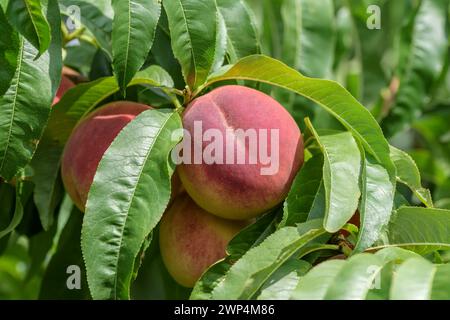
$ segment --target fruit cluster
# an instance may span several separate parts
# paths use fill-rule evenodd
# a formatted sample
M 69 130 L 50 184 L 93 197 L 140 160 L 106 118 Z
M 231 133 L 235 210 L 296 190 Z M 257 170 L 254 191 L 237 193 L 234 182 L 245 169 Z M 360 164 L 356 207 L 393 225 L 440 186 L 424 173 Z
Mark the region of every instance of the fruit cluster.
M 224 136 L 230 135 L 234 143 L 231 152 L 241 148 L 248 151 L 244 163 L 227 162 L 223 163 L 180 163 L 172 179 L 172 198 L 160 224 L 159 235 L 160 249 L 165 264 L 169 272 L 177 282 L 186 287 L 192 287 L 206 269 L 226 255 L 226 247 L 230 240 L 243 228 L 254 221 L 259 216 L 271 210 L 284 200 L 291 186 L 293 179 L 303 163 L 303 142 L 301 133 L 296 123 L 287 111 L 271 97 L 256 90 L 241 86 L 222 86 L 192 101 L 183 113 L 183 125 L 185 132 L 195 137 L 195 125 L 200 122 L 204 130 L 211 129 Z M 120 131 L 132 120 L 142 112 L 152 107 L 128 101 L 119 101 L 100 107 L 81 121 L 73 131 L 66 145 L 62 160 L 62 177 L 66 190 L 78 208 L 84 211 L 88 193 L 101 158 Z M 261 170 L 266 164 L 256 155 L 255 162 L 248 161 L 255 149 L 250 146 L 251 137 L 243 135 L 240 139 L 232 135 L 238 128 L 242 132 L 251 129 L 258 133 L 262 130 L 277 130 L 277 139 L 269 139 L 268 144 L 262 144 L 262 135 L 255 136 L 259 145 L 278 152 L 276 173 L 268 175 L 261 174 Z M 203 152 L 208 146 L 208 142 L 193 139 L 191 148 L 182 149 L 185 153 L 199 147 Z M 230 152 L 228 147 L 223 145 L 223 153 Z

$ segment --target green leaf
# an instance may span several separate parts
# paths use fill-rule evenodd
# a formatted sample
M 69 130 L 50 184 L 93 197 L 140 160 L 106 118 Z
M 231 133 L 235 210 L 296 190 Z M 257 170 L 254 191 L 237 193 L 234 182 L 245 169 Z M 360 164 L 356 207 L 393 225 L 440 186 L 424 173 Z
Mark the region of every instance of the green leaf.
M 83 219 L 83 214 L 75 208 L 73 208 L 70 217 L 62 231 L 60 239 L 55 252 L 50 260 L 43 277 L 39 295 L 39 299 L 48 300 L 73 300 L 90 299 L 86 276 L 86 271 L 84 267 L 80 244 L 81 232 L 81 227 Z M 68 285 L 75 285 L 79 281 L 80 287 L 71 290 Z
M 416 164 L 412 158 L 405 152 L 392 146 L 391 147 L 391 157 L 397 169 L 397 178 L 399 182 L 408 186 L 421 202 L 428 207 L 433 207 L 433 203 L 430 191 L 427 189 L 422 187 L 421 176 L 418 168 Z
M 266 238 L 276 230 L 278 220 L 279 212 L 277 209 L 276 211 L 266 214 L 260 218 L 254 223 L 245 228 L 234 237 L 229 243 L 226 249 L 228 256 L 224 259 L 211 266 L 202 276 L 197 282 L 191 293 L 190 299 L 197 300 L 207 300 L 212 299 L 212 292 L 217 284 L 224 278 L 234 262 L 242 257 L 247 251 L 263 242 Z
M 305 122 L 312 132 L 318 143 L 324 155 L 323 178 L 326 199 L 325 208 L 324 229 L 331 233 L 339 231 L 350 219 L 356 212 L 361 193 L 359 187 L 359 179 L 361 160 L 360 150 L 351 133 L 347 132 L 330 135 L 319 136 L 308 119 Z
M 258 300 L 285 300 L 289 299 L 293 291 L 296 287 L 302 275 L 303 277 L 311 267 L 309 263 L 305 261 L 292 259 L 287 261 L 284 265 L 280 267 L 266 283 L 263 287 L 259 296 L 258 295 Z
M 281 9 L 284 26 L 283 57 L 283 61 L 305 75 L 313 77 L 322 78 L 330 76 L 334 57 L 335 30 L 334 11 L 334 6 L 331 0 L 318 1 L 314 0 L 284 0 Z
M 15 206 L 16 199 L 15 188 L 11 185 L 0 181 L 0 203 L 2 204 L 0 207 L 0 232 L 5 234 L 0 243 L 0 254 L 4 252 L 1 251 L 5 250 L 8 242 L 8 238 L 9 232 L 7 232 L 10 228 L 11 222 L 13 219 L 15 211 L 16 213 Z
M 9 180 L 21 169 L 29 162 L 32 157 L 49 115 L 51 103 L 51 81 L 48 76 L 49 66 L 49 58 L 47 54 L 42 55 L 36 62 L 35 58 L 38 52 L 29 42 L 22 38 L 20 45 L 20 53 L 18 59 L 16 72 L 8 90 L 0 99 L 0 105 L 2 105 L 2 111 L 0 115 L 0 140 L 3 142 L 0 145 L 0 175 Z
M 375 248 L 381 248 L 391 246 L 396 246 L 405 248 L 418 253 L 422 255 L 439 250 L 450 250 L 450 210 L 436 209 L 416 207 L 401 207 L 392 217 L 385 235 L 384 234 L 380 242 Z
M 298 226 L 300 228 L 292 227 L 287 227 L 279 229 L 258 246 L 251 249 L 239 260 L 232 266 L 226 275 L 215 288 L 212 293 L 212 298 L 220 300 L 225 299 L 251 299 L 255 295 L 274 272 L 301 249 L 311 241 L 326 233 L 320 226 L 323 222 L 320 220 L 314 220 Z
M 328 288 L 334 283 L 337 276 L 341 271 L 347 262 L 343 260 L 329 260 L 331 261 L 323 262 L 314 268 L 303 277 L 302 277 L 293 293 L 292 291 L 291 299 L 296 300 L 322 300 L 326 295 Z
M 27 269 L 26 281 L 30 281 L 35 276 L 41 277 L 42 270 L 51 251 L 53 244 L 54 237 L 57 230 L 57 225 L 55 224 L 47 231 L 43 231 L 29 238 L 29 246 L 28 250 L 30 258 L 30 264 L 28 270 Z
M 94 1 L 88 0 L 60 0 L 61 10 L 64 14 L 69 16 L 73 23 L 80 23 L 88 29 L 94 36 L 96 41 L 108 58 L 112 61 L 111 35 L 112 31 L 112 23 L 114 14 L 110 0 L 98 0 Z M 79 12 L 74 12 L 68 11 L 73 8 L 79 9 Z M 77 13 L 81 14 L 77 17 Z
M 294 181 L 290 191 L 284 204 L 284 210 L 283 221 L 281 222 L 281 226 L 291 226 L 306 221 L 315 201 L 317 198 L 322 181 L 324 160 L 321 154 L 312 158 L 305 163 L 297 175 Z
M 15 207 L 13 216 L 8 225 L 2 230 L 0 230 L 0 239 L 4 237 L 14 231 L 16 227 L 20 224 L 24 215 L 24 208 L 29 199 L 32 194 L 33 190 L 33 185 L 29 182 L 19 181 L 16 186 L 15 199 Z
M 63 188 L 58 177 L 58 172 L 51 164 L 59 162 L 59 153 L 53 151 L 55 146 L 50 143 L 48 139 L 44 139 L 38 146 L 30 164 L 34 170 L 34 174 L 32 180 L 35 185 L 34 200 L 39 212 L 39 217 L 44 230 L 48 230 L 53 223 L 54 212 L 62 197 Z M 62 57 L 60 53 L 61 37 L 59 26 L 60 22 L 60 14 L 58 4 L 56 0 L 48 0 L 45 7 L 49 21 L 52 26 L 52 42 L 50 46 L 50 50 L 57 52 L 51 60 L 54 66 L 50 72 L 50 76 L 53 81 L 53 94 L 54 96 L 61 77 Z
M 149 53 L 154 41 L 156 29 L 161 12 L 161 4 L 160 0 L 113 0 L 112 5 L 115 13 L 113 22 L 112 39 L 112 48 L 114 69 L 121 91 L 125 92 L 128 84 L 143 65 Z
M 6 11 L 7 16 L 11 23 L 27 40 L 30 43 L 38 50 L 38 55 L 42 55 L 49 47 L 51 39 L 51 32 L 49 24 L 43 12 L 40 0 L 13 0 L 15 1 L 10 1 Z
M 175 56 L 181 64 L 185 81 L 190 87 L 195 89 L 204 83 L 210 73 L 214 71 L 213 68 L 217 61 L 222 60 L 225 52 L 225 48 L 218 48 L 217 43 L 225 44 L 221 38 L 220 23 L 219 12 L 215 1 L 207 0 L 165 0 L 163 3 L 168 19 L 172 42 L 172 48 Z
M 363 160 L 363 167 L 361 177 L 362 196 L 359 208 L 360 218 L 361 222 L 357 241 L 353 253 L 361 252 L 373 245 L 379 238 L 382 232 L 386 227 L 389 222 L 393 208 L 395 191 L 394 187 L 390 181 L 388 172 L 368 154 Z
M 33 182 L 36 184 L 34 198 L 39 211 L 41 221 L 44 229 L 48 229 L 52 223 L 54 210 L 60 198 L 61 185 L 59 178 L 60 159 L 66 142 L 76 124 L 95 107 L 108 97 L 119 91 L 118 85 L 114 77 L 108 77 L 84 84 L 80 84 L 66 93 L 61 100 L 53 109 L 48 124 L 38 148 L 32 160 L 31 165 L 34 170 Z M 169 75 L 161 68 L 157 66 L 152 66 L 142 71 L 138 72 L 136 76 L 129 85 L 134 85 L 143 84 L 151 86 L 157 86 L 172 87 L 173 82 Z
M 2 30 L 3 35 L 0 39 L 0 64 L 3 68 L 0 68 L 0 96 L 4 94 L 7 91 L 14 76 L 17 65 L 17 57 L 19 53 L 19 49 L 20 43 L 18 34 L 16 33 L 8 22 L 5 13 L 0 9 L 0 30 Z
M 229 243 L 226 250 L 233 260 L 240 258 L 244 254 L 253 247 L 257 246 L 267 238 L 271 234 L 276 230 L 277 224 L 279 219 L 278 210 L 267 214 L 266 214 L 258 219 L 255 223 L 253 223 L 246 227 L 237 234 Z
M 227 37 L 228 40 L 227 51 L 230 57 L 230 62 L 235 62 L 240 59 L 249 55 L 260 53 L 260 46 L 255 23 L 253 15 L 246 3 L 242 0 L 216 0 L 218 5 L 219 10 L 223 17 L 226 25 Z
M 129 299 L 130 284 L 134 268 L 134 261 L 142 246 L 143 242 L 159 221 L 169 202 L 170 196 L 170 180 L 173 170 L 168 162 L 168 154 L 183 136 L 180 132 L 181 120 L 178 113 L 165 112 L 157 110 L 149 110 L 140 115 L 123 129 L 102 158 L 89 193 L 82 231 L 82 249 L 87 271 L 87 276 L 91 294 L 94 299 Z
M 49 230 L 54 221 L 54 214 L 62 198 L 64 191 L 61 181 L 59 177 L 60 173 L 59 168 L 60 158 L 64 147 L 45 137 L 40 143 L 30 164 L 34 171 L 34 174 L 32 180 L 35 185 L 34 197 L 34 201 L 38 210 L 41 223 L 44 230 Z
M 6 93 L 0 97 L 0 105 L 2 105 L 2 111 L 0 115 L 0 155 L 0 175 L 9 181 L 20 170 L 26 166 L 33 156 L 38 142 L 41 137 L 48 119 L 53 98 L 58 88 L 60 80 L 62 63 L 60 39 L 59 31 L 54 31 L 49 49 L 37 59 L 38 51 L 24 38 L 20 38 L 20 47 L 15 74 Z M 60 19 L 56 0 L 43 1 L 48 20 L 53 28 L 60 27 Z
M 446 32 L 446 21 L 448 13 L 448 0 L 422 0 L 413 21 L 402 31 L 402 35 L 407 38 L 404 41 L 408 43 L 408 55 L 405 62 L 406 65 L 400 78 L 400 87 L 397 95 L 395 104 L 392 108 L 390 113 L 382 122 L 383 129 L 387 136 L 391 136 L 407 127 L 416 119 L 420 116 L 424 108 L 429 93 L 433 85 L 438 79 L 444 65 L 445 59 L 448 54 L 448 36 Z
M 303 277 L 300 280 L 296 288 L 292 294 L 291 299 L 302 300 L 358 300 L 365 299 L 375 283 L 377 285 L 377 279 L 384 266 L 392 262 L 402 261 L 414 257 L 419 257 L 416 254 L 399 248 L 388 248 L 375 253 L 377 254 L 362 253 L 351 257 L 347 260 L 330 260 L 323 262 L 316 266 Z
M 445 265 L 439 265 L 435 267 L 435 270 L 432 288 L 431 297 L 432 300 L 450 300 L 450 287 L 448 284 L 448 280 L 450 277 L 450 263 Z
M 346 261 L 340 261 L 344 263 L 326 263 L 331 266 L 321 268 L 321 273 L 323 276 L 327 268 L 332 267 L 326 277 L 327 281 L 317 285 L 314 297 L 315 299 L 338 300 L 349 300 L 364 299 L 371 287 L 375 278 L 380 271 L 382 266 L 380 259 L 371 254 L 361 254 L 353 257 Z M 310 290 L 312 283 L 321 274 L 315 272 L 314 277 L 306 276 L 300 281 L 295 293 L 296 298 L 301 297 Z
M 390 158 L 389 146 L 378 124 L 369 111 L 365 108 L 341 86 L 337 83 L 333 81 L 308 78 L 279 61 L 262 55 L 254 55 L 242 59 L 232 66 L 227 66 L 210 77 L 205 85 L 199 88 L 194 94 L 194 96 L 198 94 L 206 87 L 220 81 L 231 80 L 236 79 L 257 81 L 277 86 L 292 91 L 305 97 L 315 102 L 331 114 L 344 125 L 344 127 L 351 131 L 357 140 L 361 142 L 366 150 L 370 153 L 388 170 L 392 183 L 395 181 L 395 168 Z
M 394 300 L 422 300 L 437 299 L 450 300 L 450 287 L 448 284 L 448 280 L 450 277 L 450 265 L 434 265 L 430 262 L 422 258 L 414 258 L 403 263 L 397 270 L 393 278 L 393 281 L 390 293 L 390 298 Z
M 223 280 L 230 269 L 232 265 L 228 258 L 220 261 L 209 267 L 209 268 L 196 283 L 192 291 L 189 300 L 212 300 L 212 293 L 215 287 Z

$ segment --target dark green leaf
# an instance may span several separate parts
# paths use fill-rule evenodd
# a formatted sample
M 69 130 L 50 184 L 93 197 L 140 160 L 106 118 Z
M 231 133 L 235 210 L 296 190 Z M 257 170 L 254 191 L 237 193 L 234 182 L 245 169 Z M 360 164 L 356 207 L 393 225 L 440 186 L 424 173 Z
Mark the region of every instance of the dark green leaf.
M 0 239 L 13 232 L 16 227 L 20 224 L 24 215 L 24 208 L 31 196 L 33 191 L 33 185 L 29 182 L 19 181 L 16 186 L 15 199 L 15 206 L 14 213 L 8 225 L 0 231 Z
M 175 56 L 179 61 L 182 67 L 184 77 L 187 84 L 194 89 L 203 84 L 213 69 L 217 62 L 222 60 L 225 53 L 225 48 L 218 48 L 218 43 L 226 45 L 220 37 L 225 35 L 220 32 L 221 25 L 220 24 L 219 12 L 216 5 L 216 1 L 206 0 L 165 0 L 163 3 L 168 19 L 172 42 L 172 46 Z
M 15 1 L 10 1 L 6 11 L 7 16 L 10 21 L 25 38 L 37 49 L 38 55 L 42 55 L 49 47 L 51 39 L 51 33 L 50 26 L 43 12 L 40 0 L 13 0 Z
M 0 115 L 0 155 L 0 175 L 9 180 L 21 169 L 25 167 L 31 159 L 43 132 L 48 119 L 53 98 L 58 88 L 61 74 L 61 55 L 60 38 L 55 31 L 49 50 L 36 59 L 38 52 L 26 39 L 20 38 L 20 52 L 17 58 L 17 66 L 14 77 L 7 92 L 0 99 L 0 105 L 2 105 L 2 111 Z M 60 22 L 56 0 L 48 0 L 48 8 L 44 6 L 49 21 L 52 27 L 60 27 Z
M 291 226 L 306 221 L 310 211 L 318 194 L 322 182 L 323 172 L 323 164 L 324 164 L 322 155 L 314 157 L 306 162 L 296 177 L 284 205 L 284 212 L 282 226 Z
M 0 69 L 0 96 L 4 94 L 8 89 L 13 78 L 16 70 L 17 64 L 17 57 L 19 53 L 19 48 L 20 44 L 18 35 L 12 28 L 8 22 L 4 13 L 0 7 L 0 30 L 2 30 L 3 35 L 0 39 L 0 65 L 2 66 Z
M 155 35 L 155 32 L 161 12 L 161 4 L 160 0 L 113 0 L 112 5 L 115 13 L 114 17 L 112 35 L 112 43 L 113 63 L 115 72 L 120 88 L 124 93 L 128 84 L 143 65 L 152 46 Z
M 57 249 L 51 259 L 43 277 L 39 297 L 40 299 L 49 300 L 74 299 L 72 300 L 90 299 L 86 276 L 80 244 L 81 227 L 83 219 L 83 215 L 78 209 L 74 208 L 67 223 L 62 231 L 60 240 Z M 79 284 L 79 288 L 73 288 L 73 286 Z

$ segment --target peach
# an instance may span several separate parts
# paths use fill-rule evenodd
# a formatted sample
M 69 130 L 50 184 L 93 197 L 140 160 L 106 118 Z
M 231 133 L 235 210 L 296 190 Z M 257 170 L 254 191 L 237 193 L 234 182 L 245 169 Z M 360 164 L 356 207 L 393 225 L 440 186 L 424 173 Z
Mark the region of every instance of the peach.
M 108 104 L 96 110 L 78 123 L 74 129 L 65 147 L 63 154 L 61 166 L 62 179 L 66 190 L 77 207 L 82 211 L 84 211 L 89 190 L 99 163 L 108 148 L 119 133 L 129 122 L 142 112 L 152 108 L 148 106 L 132 102 L 120 101 Z
M 213 129 L 224 137 L 232 130 L 241 129 L 245 132 L 250 129 L 254 129 L 257 133 L 258 155 L 257 161 L 250 162 L 251 153 L 256 153 L 250 145 L 249 138 L 238 138 L 236 132 L 232 133 L 233 147 L 223 143 L 222 153 L 227 157 L 227 149 L 234 150 L 232 161 L 225 160 L 208 164 L 204 161 L 187 163 L 184 159 L 178 169 L 181 180 L 186 190 L 196 203 L 208 212 L 227 219 L 249 219 L 257 216 L 271 209 L 284 200 L 288 193 L 294 178 L 303 163 L 304 155 L 303 139 L 300 130 L 292 116 L 273 98 L 259 91 L 241 86 L 231 85 L 218 88 L 203 96 L 196 99 L 188 106 L 183 115 L 183 126 L 192 138 L 190 151 L 194 154 L 195 146 L 198 142 L 198 134 L 195 139 L 195 130 L 201 122 L 203 132 Z M 278 169 L 270 174 L 262 174 L 262 168 L 267 168 L 268 164 L 261 160 L 261 150 L 278 160 Z M 246 160 L 244 164 L 237 162 L 238 146 L 246 151 Z M 203 138 L 200 146 L 204 153 L 210 143 Z M 186 151 L 184 146 L 180 155 L 186 160 Z M 273 139 L 272 133 L 278 131 L 278 139 Z M 277 154 L 271 154 L 274 147 L 278 147 Z M 267 141 L 267 147 L 263 147 L 263 141 Z M 265 129 L 266 135 L 261 134 Z M 191 155 L 191 160 L 196 157 Z
M 226 256 L 226 247 L 229 242 L 247 223 L 243 221 L 237 221 L 227 220 L 208 213 L 200 207 L 186 194 L 178 196 L 163 216 L 160 226 L 159 234 L 160 248 L 161 254 L 165 265 L 172 277 L 181 285 L 187 287 L 193 287 L 196 282 L 207 268 Z
M 61 78 L 61 82 L 53 101 L 52 105 L 54 105 L 58 103 L 61 99 L 62 97 L 67 91 L 75 86 L 74 82 L 68 78 L 68 77 L 63 74 Z

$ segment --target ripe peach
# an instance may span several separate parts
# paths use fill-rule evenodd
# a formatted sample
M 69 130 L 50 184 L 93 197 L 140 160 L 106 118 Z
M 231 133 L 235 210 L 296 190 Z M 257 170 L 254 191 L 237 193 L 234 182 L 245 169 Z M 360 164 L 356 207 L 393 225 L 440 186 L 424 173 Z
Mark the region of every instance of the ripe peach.
M 74 129 L 65 147 L 62 159 L 61 170 L 63 182 L 68 193 L 76 205 L 80 210 L 84 211 L 89 190 L 99 163 L 108 148 L 119 133 L 129 122 L 142 112 L 152 108 L 148 106 L 132 102 L 120 101 L 108 104 L 98 109 L 81 121 Z
M 199 143 L 195 135 L 195 129 L 201 121 L 203 133 L 212 129 L 226 138 L 231 130 L 241 129 L 245 132 L 250 131 L 257 132 L 257 142 L 258 152 L 251 146 L 249 137 L 239 138 L 237 132 L 231 133 L 234 146 L 230 147 L 225 141 L 222 150 L 224 161 L 208 164 L 203 161 L 199 163 L 184 161 L 178 168 L 181 180 L 186 190 L 198 205 L 207 211 L 224 218 L 237 220 L 255 217 L 271 209 L 284 200 L 291 186 L 293 179 L 303 163 L 304 151 L 302 135 L 298 126 L 289 113 L 273 98 L 259 91 L 241 86 L 232 85 L 218 88 L 205 95 L 194 100 L 185 111 L 183 117 L 183 124 L 190 136 L 194 138 L 191 143 L 191 154 L 196 149 L 195 145 Z M 261 152 L 278 161 L 278 166 L 272 174 L 262 174 L 262 169 L 270 166 L 261 159 Z M 245 164 L 237 162 L 238 147 L 245 150 Z M 211 142 L 203 140 L 199 146 L 204 153 Z M 227 160 L 227 150 L 235 150 L 230 157 L 231 161 Z M 183 146 L 181 154 L 184 159 L 187 152 Z M 257 161 L 250 162 L 251 155 L 258 157 Z M 278 130 L 278 140 L 271 135 Z M 196 158 L 190 154 L 191 160 Z M 263 147 L 266 140 L 268 145 Z M 267 132 L 263 136 L 262 131 Z
M 193 287 L 195 283 L 206 269 L 212 264 L 225 257 L 226 253 L 225 250 L 228 243 L 247 223 L 243 221 L 237 221 L 227 220 L 210 214 L 201 208 L 185 193 L 175 199 L 172 205 L 163 216 L 160 226 L 159 237 L 161 254 L 167 269 L 174 279 L 180 284 L 186 287 Z

